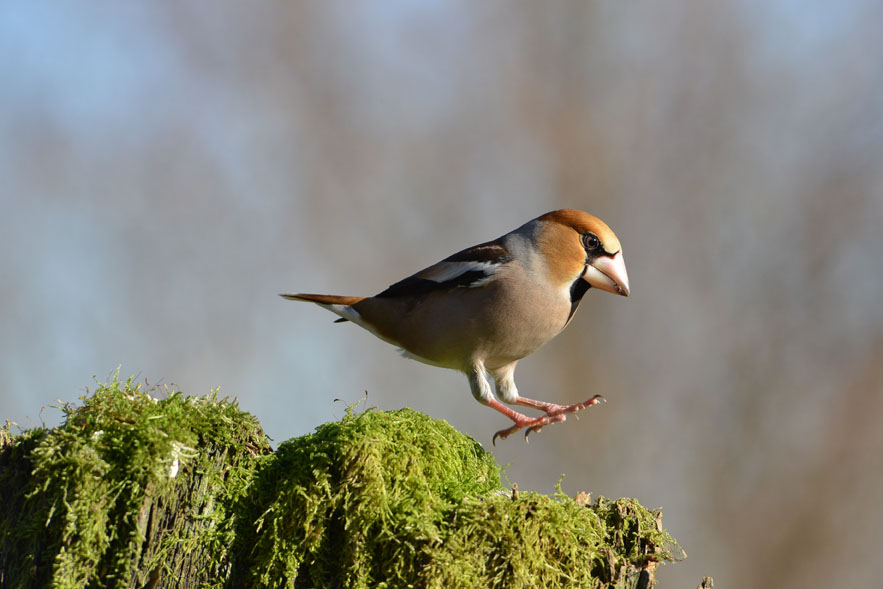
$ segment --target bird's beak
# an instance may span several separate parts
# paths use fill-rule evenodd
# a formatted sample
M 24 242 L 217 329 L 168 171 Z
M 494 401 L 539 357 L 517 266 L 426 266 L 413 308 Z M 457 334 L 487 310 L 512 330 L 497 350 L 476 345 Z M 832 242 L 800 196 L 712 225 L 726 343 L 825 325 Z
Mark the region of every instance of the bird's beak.
M 618 295 L 629 296 L 629 282 L 621 250 L 612 256 L 600 256 L 587 266 L 583 278 L 592 286 Z

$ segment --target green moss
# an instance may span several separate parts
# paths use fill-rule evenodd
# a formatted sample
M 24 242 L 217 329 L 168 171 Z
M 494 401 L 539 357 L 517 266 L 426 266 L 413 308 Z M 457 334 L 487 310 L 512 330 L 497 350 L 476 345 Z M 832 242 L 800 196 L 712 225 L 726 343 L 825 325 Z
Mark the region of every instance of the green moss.
M 159 401 L 132 382 L 115 379 L 75 406 L 64 405 L 65 424 L 55 429 L 36 428 L 16 436 L 3 429 L 0 450 L 0 584 L 11 587 L 156 586 L 251 587 L 622 587 L 637 585 L 637 575 L 651 573 L 656 564 L 683 556 L 672 538 L 661 528 L 660 515 L 631 499 L 589 501 L 585 494 L 576 497 L 507 491 L 500 483 L 501 467 L 478 443 L 444 423 L 409 409 L 385 412 L 350 408 L 342 420 L 320 426 L 314 433 L 288 441 L 272 454 L 256 420 L 216 395 L 189 398 L 175 391 Z
M 53 429 L 37 429 L 25 432 L 0 453 L 0 487 L 6 500 L 0 508 L 0 553 L 8 586 L 127 586 L 134 575 L 169 567 L 165 557 L 181 541 L 209 552 L 207 578 L 224 579 L 231 565 L 226 551 L 233 541 L 235 519 L 231 510 L 249 486 L 254 468 L 249 449 L 268 448 L 256 419 L 216 396 L 188 397 L 172 391 L 166 399 L 157 400 L 130 379 L 125 384 L 116 379 L 102 386 L 80 406 L 64 405 L 64 425 Z M 164 523 L 148 520 L 152 507 L 163 506 L 172 511 L 181 495 L 206 501 L 180 507 L 180 517 L 168 527 L 188 528 L 188 534 L 166 534 L 150 547 L 143 546 L 148 532 Z M 193 473 L 214 491 L 200 494 L 182 487 L 193 483 Z M 218 453 L 224 455 L 219 469 Z
M 500 466 L 478 443 L 442 422 L 409 409 L 387 412 L 348 413 L 341 421 L 320 426 L 313 434 L 284 443 L 258 476 L 260 488 L 251 497 L 264 511 L 257 516 L 246 583 L 267 586 L 332 587 L 599 587 L 624 579 L 624 572 L 681 555 L 673 540 L 658 524 L 659 514 L 645 509 L 633 500 L 600 500 L 592 506 L 559 493 L 552 497 L 532 493 L 510 494 L 500 485 Z
M 497 463 L 474 440 L 460 434 L 445 422 L 433 419 L 409 409 L 386 412 L 368 411 L 358 415 L 351 409 L 341 421 L 322 425 L 315 433 L 283 443 L 260 476 L 261 487 L 255 495 L 260 509 L 253 543 L 251 581 L 266 585 L 298 579 L 298 586 L 373 586 L 383 581 L 398 586 L 416 578 L 421 562 L 414 557 L 418 549 L 443 537 L 445 511 L 465 498 L 482 496 L 501 488 Z

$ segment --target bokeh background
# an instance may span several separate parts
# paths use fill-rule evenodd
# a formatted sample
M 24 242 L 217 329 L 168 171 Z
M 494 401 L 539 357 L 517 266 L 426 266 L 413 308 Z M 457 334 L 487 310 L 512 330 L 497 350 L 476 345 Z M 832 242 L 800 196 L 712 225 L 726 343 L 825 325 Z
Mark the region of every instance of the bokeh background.
M 258 417 L 277 443 L 341 416 L 345 405 L 369 393 L 369 405 L 389 410 L 407 405 L 448 421 L 490 448 L 491 435 L 507 420 L 472 401 L 464 376 L 398 358 L 391 346 L 313 306 L 286 302 L 275 295 L 289 290 L 367 295 L 464 247 L 498 236 L 543 212 L 564 206 L 585 209 L 608 221 L 623 242 L 633 293 L 629 300 L 592 290 L 567 332 L 518 366 L 521 393 L 565 404 L 602 392 L 609 402 L 523 442 L 516 435 L 492 450 L 519 488 L 550 492 L 562 473 L 564 491 L 631 497 L 664 509 L 664 522 L 690 556 L 660 571 L 661 587 L 694 587 L 706 573 L 724 587 L 874 586 L 883 485 L 883 9 L 877 2 L 689 1 L 678 3 L 428 1 L 255 3 L 3 2 L 0 13 L 0 416 L 26 428 L 59 422 L 56 400 L 71 401 L 116 369 L 200 395 L 217 386 Z

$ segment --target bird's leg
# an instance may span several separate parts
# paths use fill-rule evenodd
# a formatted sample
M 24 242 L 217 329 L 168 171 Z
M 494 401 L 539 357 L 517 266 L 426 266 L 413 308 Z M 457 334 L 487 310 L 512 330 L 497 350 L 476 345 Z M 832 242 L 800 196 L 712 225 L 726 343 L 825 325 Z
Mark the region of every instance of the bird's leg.
M 475 382 L 474 393 L 479 389 L 483 389 L 475 396 L 479 401 L 497 410 L 513 420 L 514 425 L 495 434 L 493 440 L 498 437 L 505 439 L 516 431 L 526 427 L 525 438 L 531 433 L 539 432 L 545 425 L 565 421 L 567 414 L 576 412 L 598 403 L 604 399 L 599 394 L 582 403 L 566 406 L 521 397 L 518 393 L 514 380 L 514 372 L 517 361 L 497 368 L 489 372 L 495 381 L 497 397 L 508 404 L 516 404 L 542 410 L 546 415 L 540 417 L 532 418 L 515 411 L 493 398 L 487 391 L 488 384 L 483 378 L 481 382 Z
M 496 438 L 506 439 L 510 434 L 523 428 L 538 425 L 537 421 L 544 418 L 531 418 L 514 410 L 495 399 L 490 386 L 485 376 L 486 372 L 483 364 L 477 362 L 467 374 L 473 395 L 479 402 L 500 412 L 513 421 L 514 425 L 509 428 L 496 432 L 491 441 L 495 444 Z M 496 379 L 498 393 L 501 397 L 509 402 L 513 402 L 518 393 L 511 379 L 511 375 L 515 363 L 505 371 L 510 377 L 506 379 L 502 378 Z M 559 420 L 563 421 L 566 417 L 562 414 Z
M 515 424 L 510 427 L 499 431 L 494 434 L 492 441 L 495 446 L 496 438 L 505 439 L 514 432 L 526 427 L 528 428 L 525 437 L 527 440 L 527 434 L 540 431 L 546 425 L 566 420 L 566 414 L 562 413 L 555 415 L 546 415 L 541 417 L 533 418 L 529 417 L 510 408 L 493 398 L 480 401 L 485 404 L 509 417 Z
M 525 432 L 525 440 L 532 433 L 539 433 L 545 425 L 565 421 L 568 413 L 574 413 L 605 400 L 601 395 L 596 395 L 584 402 L 568 406 L 563 406 L 519 397 L 516 403 L 540 409 L 547 412 L 546 416 L 531 418 L 519 413 L 492 399 L 486 404 L 506 415 L 515 422 L 513 426 L 495 433 L 493 439 L 494 444 L 497 437 L 505 439 L 511 434 L 523 428 L 528 428 Z
M 547 419 L 549 424 L 559 421 L 564 421 L 567 413 L 575 413 L 595 404 L 606 401 L 603 396 L 596 394 L 586 401 L 581 403 L 565 406 L 520 397 L 516 402 L 522 405 L 538 408 L 548 414 L 543 418 L 539 418 L 540 422 Z M 526 441 L 529 433 L 539 433 L 546 423 L 538 423 L 526 429 L 525 436 Z
M 555 416 L 568 413 L 574 413 L 584 409 L 589 406 L 593 405 L 606 400 L 600 395 L 595 395 L 584 402 L 567 406 L 530 399 L 519 396 L 515 401 L 517 404 L 535 408 L 544 412 L 549 416 Z
M 491 392 L 490 385 L 485 376 L 486 372 L 484 365 L 478 362 L 467 374 L 473 394 L 478 401 L 502 413 L 514 422 L 512 426 L 495 433 L 492 440 L 494 444 L 497 438 L 505 439 L 514 432 L 526 428 L 525 440 L 530 433 L 539 432 L 546 425 L 565 421 L 568 413 L 574 413 L 604 400 L 599 394 L 582 403 L 566 406 L 520 397 L 514 382 L 514 372 L 516 361 L 490 371 L 496 385 L 496 395 L 501 401 L 497 400 Z M 514 410 L 500 401 L 510 404 L 518 404 L 538 409 L 547 414 L 540 417 L 530 417 Z

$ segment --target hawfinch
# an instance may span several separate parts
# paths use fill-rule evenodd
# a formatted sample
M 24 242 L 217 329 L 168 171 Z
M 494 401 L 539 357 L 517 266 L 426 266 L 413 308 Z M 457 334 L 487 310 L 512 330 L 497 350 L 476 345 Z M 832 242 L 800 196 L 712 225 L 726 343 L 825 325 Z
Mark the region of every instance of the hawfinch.
M 462 371 L 467 376 L 474 398 L 510 418 L 515 424 L 494 434 L 493 441 L 526 427 L 525 437 L 549 424 L 566 420 L 566 416 L 603 400 L 600 394 L 575 405 L 560 405 L 519 396 L 513 377 L 516 363 L 558 335 L 571 320 L 583 296 L 592 287 L 623 296 L 629 296 L 628 278 L 619 239 L 603 221 L 583 211 L 566 209 L 549 212 L 492 241 L 465 249 L 396 283 L 373 297 L 302 294 L 282 294 L 285 299 L 312 302 L 342 317 L 336 322 L 351 321 L 400 349 L 405 356 L 430 365 Z M 544 416 L 528 417 L 499 402 L 542 410 Z M 488 374 L 495 381 L 495 395 L 488 380 Z

